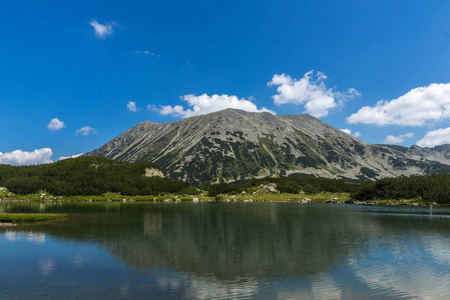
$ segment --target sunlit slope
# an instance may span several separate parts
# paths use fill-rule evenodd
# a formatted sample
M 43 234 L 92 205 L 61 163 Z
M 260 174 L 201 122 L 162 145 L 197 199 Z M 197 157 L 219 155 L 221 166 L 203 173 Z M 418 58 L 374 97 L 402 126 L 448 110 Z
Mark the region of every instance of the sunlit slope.
M 408 148 L 399 146 L 371 145 L 347 134 L 309 115 L 273 115 L 269 113 L 253 113 L 232 109 L 226 110 L 169 123 L 159 123 L 146 122 L 140 123 L 87 155 L 98 155 L 127 162 L 151 161 L 159 165 L 170 178 L 195 182 L 212 181 L 210 182 L 228 181 L 267 176 L 305 176 L 312 175 L 330 178 L 353 180 L 367 180 L 386 177 L 450 172 L 450 145 L 439 146 L 432 149 L 415 146 Z

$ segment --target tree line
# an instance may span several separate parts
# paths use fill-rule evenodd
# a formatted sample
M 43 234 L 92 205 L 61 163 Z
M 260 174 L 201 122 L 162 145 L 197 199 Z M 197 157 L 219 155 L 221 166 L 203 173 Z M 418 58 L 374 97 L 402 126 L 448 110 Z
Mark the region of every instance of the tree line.
M 215 196 L 219 194 L 236 194 L 261 184 L 276 183 L 278 192 L 297 194 L 302 191 L 306 193 L 333 192 L 346 192 L 351 194 L 351 198 L 362 201 L 374 200 L 407 199 L 419 198 L 423 201 L 450 204 L 450 174 L 435 174 L 428 175 L 394 178 L 385 178 L 364 183 L 350 183 L 340 180 L 323 178 L 307 177 L 302 178 L 294 177 L 288 177 L 255 179 L 241 184 L 228 184 L 224 183 L 216 184 L 202 184 L 202 189 L 207 190 L 210 196 Z
M 229 184 L 225 183 L 215 184 L 202 184 L 201 188 L 208 191 L 210 196 L 215 196 L 219 194 L 232 194 L 239 193 L 253 187 L 255 187 L 261 184 L 275 183 L 277 185 L 276 189 L 282 193 L 288 193 L 297 194 L 302 191 L 306 193 L 318 193 L 323 191 L 334 192 L 346 192 L 350 193 L 355 192 L 358 187 L 358 184 L 348 183 L 340 180 L 324 178 L 308 177 L 267 177 L 260 179 L 255 179 L 239 184 Z
M 395 178 L 385 178 L 372 182 L 368 182 L 360 185 L 356 192 L 352 194 L 352 198 L 359 200 L 373 200 L 396 199 L 404 199 L 421 198 L 421 200 L 431 202 L 446 203 L 450 203 L 450 174 L 435 174 L 431 175 L 418 176 Z
M 4 186 L 13 193 L 20 194 L 31 194 L 36 193 L 42 190 L 54 195 L 60 196 L 83 195 L 100 195 L 107 192 L 115 192 L 130 196 L 137 195 L 155 195 L 162 192 L 169 193 L 173 193 L 189 187 L 189 183 L 178 181 L 173 181 L 165 178 L 157 177 L 148 177 L 144 176 L 146 168 L 160 168 L 151 162 L 137 162 L 133 163 L 121 162 L 102 157 L 80 157 L 78 158 L 62 160 L 55 163 L 43 165 L 23 166 L 0 165 L 0 186 Z
M 166 178 L 144 176 L 146 168 L 160 169 L 157 165 L 150 162 L 138 162 L 130 163 L 117 161 L 102 157 L 80 157 L 72 159 L 68 159 L 45 165 L 21 166 L 0 165 L 0 185 L 17 194 L 31 194 L 43 191 L 59 196 L 84 195 L 99 195 L 109 192 L 116 192 L 125 195 L 155 195 L 161 193 L 178 193 L 188 191 L 196 191 L 196 189 L 186 182 L 170 180 Z M 238 183 L 200 184 L 200 188 L 208 192 L 209 196 L 216 196 L 220 194 L 236 194 L 262 184 L 275 183 L 276 189 L 282 193 L 288 193 L 297 194 L 301 192 L 309 193 L 330 192 L 346 192 L 351 194 L 351 198 L 362 201 L 373 200 L 400 199 L 408 199 L 419 198 L 424 201 L 450 204 L 450 174 L 435 174 L 429 175 L 395 178 L 386 178 L 375 181 L 357 184 L 334 179 L 307 177 L 269 177 Z

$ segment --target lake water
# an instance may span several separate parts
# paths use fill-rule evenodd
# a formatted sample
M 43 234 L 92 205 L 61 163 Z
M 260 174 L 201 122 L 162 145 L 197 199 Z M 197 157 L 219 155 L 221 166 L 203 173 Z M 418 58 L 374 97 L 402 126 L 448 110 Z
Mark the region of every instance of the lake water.
M 70 214 L 67 220 L 41 224 L 24 225 L 11 228 L 0 228 L 0 299 L 38 299 L 42 298 L 95 299 L 131 298 L 136 299 L 334 299 L 450 299 L 450 208 L 428 207 L 385 207 L 352 205 L 274 203 L 183 203 L 179 204 L 117 203 L 13 204 L 0 204 L 0 212 L 62 212 Z

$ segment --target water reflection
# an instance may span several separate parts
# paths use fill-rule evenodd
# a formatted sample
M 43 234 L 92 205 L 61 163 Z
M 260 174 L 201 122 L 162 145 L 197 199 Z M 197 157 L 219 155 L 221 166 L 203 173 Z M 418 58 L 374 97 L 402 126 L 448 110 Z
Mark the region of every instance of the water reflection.
M 53 259 L 49 258 L 41 258 L 38 260 L 38 264 L 42 275 L 46 276 L 52 272 L 55 266 L 55 262 Z
M 237 278 L 246 277 L 250 274 L 255 277 L 284 276 L 291 274 L 310 274 L 324 271 L 332 264 L 337 263 L 351 251 L 363 251 L 365 245 L 361 240 L 369 239 L 380 231 L 380 225 L 361 215 L 353 216 L 351 220 L 343 213 L 323 214 L 318 210 L 293 212 L 289 209 L 278 206 L 245 207 L 237 206 L 170 207 L 155 206 L 152 211 L 144 213 L 141 220 L 142 226 L 138 226 L 139 220 L 128 219 L 124 222 L 114 224 L 109 231 L 97 231 L 96 239 L 100 239 L 104 247 L 134 267 L 143 268 L 154 266 L 176 266 L 178 270 L 199 275 L 210 274 L 221 280 L 233 280 Z M 353 245 L 352 249 L 344 245 Z
M 160 233 L 162 229 L 162 213 L 160 212 L 146 212 L 144 215 L 144 228 L 143 226 L 144 231 L 144 235 L 151 237 L 154 236 L 158 236 Z
M 85 262 L 82 255 L 83 254 L 77 253 L 73 259 L 72 263 L 74 268 L 81 268 L 83 266 Z
M 17 239 L 25 239 L 30 242 L 32 242 L 36 244 L 44 244 L 46 239 L 46 234 L 44 233 L 38 233 L 29 231 L 21 232 L 22 231 L 8 230 L 9 229 L 5 230 L 4 235 L 7 240 L 13 241 Z
M 389 212 L 388 208 L 286 204 L 235 204 L 107 204 L 83 205 L 79 204 L 51 205 L 9 206 L 6 210 L 18 210 L 54 212 L 71 212 L 69 219 L 63 222 L 12 228 L 2 231 L 8 241 L 26 240 L 44 247 L 49 236 L 68 245 L 97 245 L 118 259 L 108 263 L 108 268 L 119 268 L 120 263 L 127 264 L 126 275 L 117 276 L 115 295 L 139 297 L 151 290 L 159 291 L 161 295 L 200 299 L 245 297 L 264 298 L 342 299 L 353 298 L 377 299 L 382 298 L 396 299 L 409 298 L 430 299 L 449 298 L 450 258 L 448 250 L 450 246 L 450 220 L 442 208 L 430 217 L 427 211 L 395 208 Z M 88 253 L 76 250 L 67 263 L 45 254 L 37 258 L 41 276 L 66 276 L 58 272 L 56 266 L 69 265 L 81 275 L 92 267 L 92 260 L 87 259 Z
M 257 279 L 247 278 L 243 278 L 232 281 L 219 281 L 212 276 L 205 276 L 201 277 L 191 274 L 176 273 L 178 274 L 170 274 L 170 276 L 162 276 L 157 279 L 157 283 L 160 288 L 164 290 L 173 290 L 171 291 L 183 290 L 183 298 L 194 299 L 225 299 L 242 297 L 248 297 L 258 292 L 259 286 Z

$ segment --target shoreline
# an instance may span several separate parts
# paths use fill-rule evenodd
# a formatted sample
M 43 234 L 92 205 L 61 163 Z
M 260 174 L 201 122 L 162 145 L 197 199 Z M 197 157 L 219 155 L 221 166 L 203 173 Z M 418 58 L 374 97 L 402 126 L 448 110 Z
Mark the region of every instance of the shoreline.
M 12 213 L 2 212 L 0 215 L 0 226 L 7 227 L 11 227 L 17 224 L 26 224 L 40 222 L 60 220 L 67 218 L 68 216 L 67 214 L 45 213 Z M 6 224 L 14 224 L 14 225 L 4 225 Z
M 310 204 L 341 204 L 364 205 L 389 206 L 417 206 L 421 207 L 428 206 L 450 206 L 450 205 L 442 204 L 434 202 L 432 203 L 426 203 L 413 199 L 389 200 L 356 201 L 347 199 L 343 200 L 335 199 L 324 200 L 322 199 L 300 198 L 263 199 L 251 198 L 246 199 L 240 198 L 238 199 L 229 197 L 225 199 L 218 200 L 211 197 L 201 197 L 200 199 L 196 197 L 189 197 L 192 199 L 183 199 L 171 196 L 161 199 L 156 199 L 156 197 L 152 199 L 136 199 L 133 197 L 128 197 L 120 199 L 92 199 L 88 197 L 85 199 L 66 199 L 44 200 L 22 199 L 1 199 L 0 204 L 17 203 L 98 203 L 110 203 L 114 204 L 123 203 L 137 203 L 141 202 L 162 203 L 205 203 L 209 202 L 228 203 L 287 203 Z

